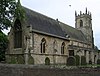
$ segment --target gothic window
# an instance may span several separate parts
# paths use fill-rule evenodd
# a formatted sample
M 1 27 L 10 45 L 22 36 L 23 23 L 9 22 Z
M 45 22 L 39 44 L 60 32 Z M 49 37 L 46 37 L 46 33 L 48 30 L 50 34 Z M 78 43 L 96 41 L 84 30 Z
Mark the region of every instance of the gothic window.
M 28 64 L 34 64 L 34 58 L 30 55 L 29 54 L 28 60 Z
M 45 49 L 46 41 L 44 38 L 41 40 L 41 53 L 45 53 Z
M 83 27 L 83 22 L 84 21 L 80 20 L 80 27 Z
M 50 65 L 50 59 L 47 57 L 45 60 L 45 65 Z
M 61 46 L 61 54 L 64 54 L 65 47 L 65 43 L 63 42 Z
M 21 48 L 22 46 L 22 29 L 20 21 L 18 19 L 15 21 L 14 28 L 14 48 Z

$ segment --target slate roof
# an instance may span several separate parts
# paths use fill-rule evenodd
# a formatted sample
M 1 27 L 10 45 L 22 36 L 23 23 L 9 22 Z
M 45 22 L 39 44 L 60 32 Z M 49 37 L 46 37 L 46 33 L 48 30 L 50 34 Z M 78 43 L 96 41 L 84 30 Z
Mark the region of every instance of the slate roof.
M 30 25 L 32 25 L 32 29 L 35 30 L 42 32 L 43 32 L 54 35 L 61 37 L 66 38 L 66 35 L 69 35 L 71 39 L 72 38 L 79 40 L 87 42 L 86 41 L 86 39 L 84 35 L 81 31 L 74 28 L 70 26 L 59 21 L 55 20 L 51 18 L 41 14 L 29 9 L 24 7 L 24 8 L 26 12 L 27 23 Z
M 63 23 L 60 23 L 60 25 L 63 31 L 67 34 L 72 38 L 77 39 L 83 41 L 85 41 L 86 43 L 87 40 L 83 33 L 81 33 L 83 32 L 79 30 L 70 26 Z

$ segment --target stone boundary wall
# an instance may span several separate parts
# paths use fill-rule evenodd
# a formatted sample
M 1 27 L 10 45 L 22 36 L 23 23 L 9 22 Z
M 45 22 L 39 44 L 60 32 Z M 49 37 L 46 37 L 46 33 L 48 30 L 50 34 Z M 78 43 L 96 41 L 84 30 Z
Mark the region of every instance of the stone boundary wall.
M 70 68 L 71 69 L 65 68 L 57 68 L 45 66 L 41 66 L 27 65 L 20 65 L 16 64 L 18 65 L 6 64 L 0 64 L 0 76 L 100 76 L 100 68 L 72 68 L 74 69 Z

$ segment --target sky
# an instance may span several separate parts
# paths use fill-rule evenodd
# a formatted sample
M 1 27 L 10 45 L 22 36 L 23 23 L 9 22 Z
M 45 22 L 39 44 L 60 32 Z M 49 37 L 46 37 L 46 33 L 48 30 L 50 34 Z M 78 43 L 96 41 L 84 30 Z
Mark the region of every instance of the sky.
M 100 34 L 100 25 L 99 27 L 100 21 L 99 22 L 100 18 L 100 7 L 99 9 L 100 5 L 100 0 L 21 0 L 22 7 L 23 6 L 24 6 L 38 12 L 54 19 L 58 19 L 60 21 L 69 25 L 73 27 L 75 27 L 75 9 L 79 15 L 80 11 L 82 11 L 84 14 L 87 6 L 88 11 L 90 11 L 92 15 L 92 24 L 94 36 L 94 42 L 96 46 L 100 49 L 100 40 L 99 42 Z

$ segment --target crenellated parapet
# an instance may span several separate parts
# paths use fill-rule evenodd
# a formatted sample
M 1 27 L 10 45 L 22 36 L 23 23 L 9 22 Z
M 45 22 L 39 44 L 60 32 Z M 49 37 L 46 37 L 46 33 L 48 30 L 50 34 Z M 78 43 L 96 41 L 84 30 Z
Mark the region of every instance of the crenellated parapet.
M 92 19 L 91 12 L 87 10 L 87 7 L 85 13 L 81 13 L 83 12 L 81 10 L 79 14 L 75 11 L 75 18 L 81 18 L 85 16 L 91 19 Z

